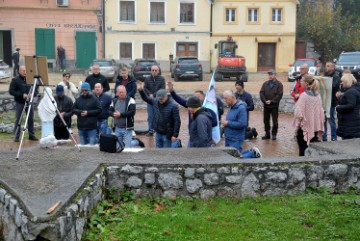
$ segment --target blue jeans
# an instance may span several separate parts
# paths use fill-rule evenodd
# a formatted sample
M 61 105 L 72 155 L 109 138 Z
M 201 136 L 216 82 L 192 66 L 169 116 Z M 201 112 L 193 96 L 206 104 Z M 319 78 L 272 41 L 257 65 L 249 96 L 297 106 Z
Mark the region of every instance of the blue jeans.
M 172 147 L 172 143 L 171 140 L 167 139 L 166 135 L 161 134 L 157 133 L 156 134 L 156 148 L 170 148 Z
M 337 140 L 336 129 L 335 114 L 335 107 L 330 107 L 330 119 L 329 119 L 331 131 L 331 140 Z M 328 131 L 327 125 L 328 119 L 325 117 L 324 127 L 323 140 L 324 141 L 328 140 L 327 139 L 327 129 Z
M 65 70 L 66 68 L 66 60 L 64 57 L 63 59 L 59 59 L 60 65 L 60 69 L 61 69 Z
M 243 138 L 237 140 L 233 140 L 227 139 L 225 137 L 225 147 L 232 147 L 236 148 L 239 152 L 240 153 L 242 153 L 242 148 Z
M 94 145 L 97 143 L 97 129 L 87 130 L 80 130 L 79 128 L 78 132 L 80 141 L 80 144 L 85 145 L 87 144 Z
M 107 134 L 108 122 L 108 121 L 106 118 L 105 120 L 97 121 L 98 133 L 98 135 L 103 134 Z
M 254 152 L 250 150 L 247 150 L 243 152 L 242 153 L 243 158 L 255 158 L 255 153 Z
M 124 128 L 115 127 L 115 135 L 117 136 L 119 141 L 124 143 L 125 144 L 125 148 L 129 148 L 132 138 L 132 130 L 131 130 Z
M 147 122 L 148 120 L 148 128 L 149 132 L 153 133 L 154 131 L 152 121 L 153 123 L 153 117 L 154 113 L 153 106 L 148 104 L 147 105 L 147 109 L 148 117 Z

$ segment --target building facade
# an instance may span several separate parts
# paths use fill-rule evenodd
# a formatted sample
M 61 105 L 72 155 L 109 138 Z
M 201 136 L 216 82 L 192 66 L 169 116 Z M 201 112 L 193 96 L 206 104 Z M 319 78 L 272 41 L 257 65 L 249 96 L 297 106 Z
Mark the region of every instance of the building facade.
M 66 51 L 66 60 L 68 69 L 81 68 L 87 68 L 91 64 L 92 60 L 102 56 L 101 14 L 102 0 L 28 0 L 24 1 L 20 0 L 0 0 L 0 58 L 4 59 L 7 64 L 12 65 L 11 56 L 16 48 L 20 48 L 21 60 L 22 64 L 24 60 L 24 56 L 31 56 L 35 55 L 47 57 L 49 67 L 54 69 L 57 65 L 57 46 L 62 45 Z

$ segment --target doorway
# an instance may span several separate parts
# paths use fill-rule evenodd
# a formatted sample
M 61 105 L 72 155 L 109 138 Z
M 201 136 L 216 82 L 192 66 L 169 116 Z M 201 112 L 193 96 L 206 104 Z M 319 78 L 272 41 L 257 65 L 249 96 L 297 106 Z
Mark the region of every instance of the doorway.
M 257 70 L 260 71 L 267 71 L 271 69 L 275 69 L 276 49 L 276 43 L 259 43 L 258 46 L 258 63 Z
M 0 31 L 0 59 L 1 59 L 7 64 L 10 66 L 12 66 L 13 65 L 12 60 L 12 46 L 11 31 L 9 30 L 7 31 Z M 18 47 L 17 45 L 16 47 Z
M 96 54 L 97 50 L 96 45 L 96 32 L 77 31 L 75 36 L 76 42 L 76 67 L 79 68 L 88 68 L 92 63 L 95 58 L 96 60 Z

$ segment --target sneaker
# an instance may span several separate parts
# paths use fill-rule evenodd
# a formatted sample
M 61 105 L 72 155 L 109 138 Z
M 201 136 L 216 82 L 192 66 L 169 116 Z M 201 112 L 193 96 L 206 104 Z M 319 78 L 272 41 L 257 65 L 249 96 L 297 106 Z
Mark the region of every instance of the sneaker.
M 266 136 L 262 136 L 262 140 L 266 140 L 270 139 L 270 136 L 268 135 L 264 135 Z
M 337 139 L 332 138 L 331 141 L 337 141 Z
M 153 132 L 149 132 L 145 135 L 147 136 L 150 137 L 148 136 L 153 136 L 155 134 Z
M 257 158 L 261 158 L 262 156 L 261 152 L 260 152 L 259 148 L 255 147 L 253 147 L 252 150 L 254 151 L 256 159 Z
M 38 141 L 38 138 L 35 136 L 31 136 L 30 135 L 29 140 L 34 141 Z

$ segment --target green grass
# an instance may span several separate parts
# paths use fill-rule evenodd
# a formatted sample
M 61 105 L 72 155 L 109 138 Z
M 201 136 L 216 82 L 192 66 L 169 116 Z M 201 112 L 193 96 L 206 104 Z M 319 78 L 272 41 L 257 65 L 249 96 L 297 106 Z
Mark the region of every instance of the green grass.
M 360 240 L 360 198 L 357 193 L 346 193 L 334 195 L 326 192 L 310 192 L 293 196 L 244 198 L 238 200 L 234 199 L 216 198 L 206 201 L 182 197 L 175 200 L 146 198 L 128 202 L 117 203 L 105 200 L 96 208 L 89 221 L 88 229 L 82 240 L 192 240 Z

